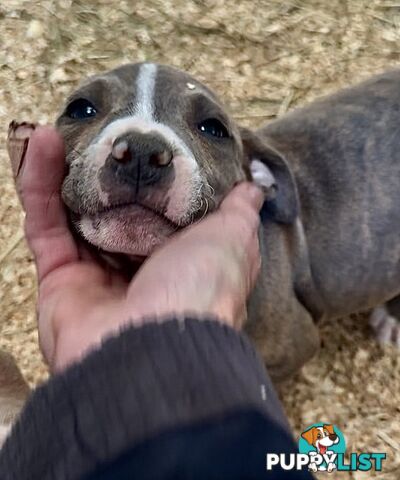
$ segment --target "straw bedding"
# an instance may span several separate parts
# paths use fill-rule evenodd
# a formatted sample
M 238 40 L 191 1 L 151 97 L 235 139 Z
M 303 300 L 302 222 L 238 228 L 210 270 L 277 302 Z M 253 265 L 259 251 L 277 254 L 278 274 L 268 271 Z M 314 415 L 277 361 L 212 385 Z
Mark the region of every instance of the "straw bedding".
M 90 2 L 75 0 L 9 0 L 0 4 L 0 122 L 3 127 L 0 144 L 0 347 L 12 352 L 29 382 L 34 386 L 47 376 L 38 348 L 35 324 L 35 306 L 36 286 L 32 259 L 25 245 L 21 226 L 23 217 L 15 194 L 5 151 L 5 135 L 8 122 L 14 118 L 45 123 L 53 121 L 65 97 L 83 77 L 123 63 L 148 59 L 177 66 L 190 72 L 216 90 L 225 100 L 240 123 L 249 126 L 257 126 L 313 99 L 398 64 L 400 52 L 400 4 L 394 1 L 340 0 L 273 1 L 259 0 L 140 0 L 136 1 L 94 0 Z M 349 452 L 386 452 L 388 457 L 382 473 L 331 474 L 330 478 L 363 478 L 398 479 L 400 470 L 400 356 L 393 348 L 379 348 L 371 338 L 363 315 L 321 326 L 323 345 L 320 354 L 279 391 L 296 434 L 314 422 L 323 421 L 337 424 L 345 433 Z

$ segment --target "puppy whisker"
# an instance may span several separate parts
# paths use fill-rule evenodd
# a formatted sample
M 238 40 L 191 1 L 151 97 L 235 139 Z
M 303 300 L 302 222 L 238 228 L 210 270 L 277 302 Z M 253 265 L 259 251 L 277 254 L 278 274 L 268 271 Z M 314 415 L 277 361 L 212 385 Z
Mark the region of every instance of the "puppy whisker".
M 207 214 L 209 210 L 209 203 L 207 199 L 208 198 L 204 198 L 202 202 L 203 203 L 202 208 L 205 203 L 205 206 L 204 211 L 200 219 L 201 220 L 205 219 L 204 218 Z

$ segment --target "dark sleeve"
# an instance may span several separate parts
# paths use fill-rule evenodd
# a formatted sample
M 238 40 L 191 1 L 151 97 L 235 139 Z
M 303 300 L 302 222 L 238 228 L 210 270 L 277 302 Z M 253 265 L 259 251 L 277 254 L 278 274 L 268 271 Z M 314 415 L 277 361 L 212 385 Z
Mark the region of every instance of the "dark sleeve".
M 0 453 L 0 479 L 12 480 L 110 479 L 139 478 L 163 479 L 264 478 L 266 452 L 296 452 L 278 400 L 259 358 L 245 336 L 216 322 L 187 319 L 183 321 L 171 320 L 160 324 L 150 323 L 140 328 L 129 328 L 104 342 L 101 348 L 91 353 L 80 363 L 74 365 L 42 386 L 36 389 Z M 231 476 L 228 470 L 213 476 L 217 468 L 235 468 L 231 471 L 244 476 Z M 310 478 L 297 473 L 296 477 L 269 475 L 265 478 Z M 253 466 L 253 473 L 239 471 L 240 465 L 244 468 Z

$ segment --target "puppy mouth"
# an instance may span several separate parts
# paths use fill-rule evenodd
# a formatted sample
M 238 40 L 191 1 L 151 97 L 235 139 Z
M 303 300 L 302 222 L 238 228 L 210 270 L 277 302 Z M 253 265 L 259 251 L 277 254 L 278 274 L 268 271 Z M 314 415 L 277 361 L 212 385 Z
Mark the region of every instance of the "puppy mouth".
M 111 201 L 99 202 L 90 209 L 81 209 L 77 212 L 70 211 L 70 219 L 75 230 L 90 244 L 105 252 L 124 254 L 130 257 L 147 257 L 157 248 L 163 245 L 172 235 L 196 221 L 195 214 L 188 215 L 172 219 L 167 215 L 168 199 L 161 195 L 155 196 L 147 195 L 147 198 L 122 198 Z
M 111 253 L 118 253 L 136 257 L 145 257 L 151 254 L 154 249 L 160 246 L 181 227 L 169 219 L 159 211 L 146 205 L 130 202 L 104 206 L 95 211 L 82 214 L 74 214 L 71 219 L 78 233 L 88 242 L 103 251 Z
M 73 222 L 76 222 L 83 218 L 89 219 L 93 222 L 99 221 L 105 217 L 110 218 L 116 216 L 117 217 L 125 216 L 128 220 L 132 213 L 148 219 L 154 218 L 157 223 L 162 222 L 171 229 L 176 231 L 184 227 L 184 225 L 179 225 L 167 217 L 159 210 L 155 208 L 136 201 L 130 201 L 128 202 L 124 202 L 100 206 L 96 211 L 92 211 L 79 213 L 70 211 Z
M 136 202 L 128 202 L 113 204 L 114 205 L 103 206 L 98 209 L 97 212 L 89 214 L 85 214 L 85 216 L 94 219 L 99 219 L 104 216 L 109 216 L 114 214 L 119 215 L 125 213 L 129 216 L 129 212 L 140 212 L 146 216 L 153 216 L 159 220 L 169 225 L 172 229 L 177 230 L 183 227 L 177 224 L 164 215 L 163 213 L 155 208 L 149 206 L 139 202 L 135 201 Z

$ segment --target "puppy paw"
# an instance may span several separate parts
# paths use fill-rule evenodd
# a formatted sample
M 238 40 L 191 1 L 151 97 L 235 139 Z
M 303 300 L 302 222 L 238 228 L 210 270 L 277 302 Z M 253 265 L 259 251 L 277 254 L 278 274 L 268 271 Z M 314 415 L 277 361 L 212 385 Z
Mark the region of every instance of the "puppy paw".
M 8 435 L 11 430 L 11 425 L 0 425 L 0 450 Z
M 369 323 L 375 334 L 375 336 L 378 342 L 383 345 L 391 344 L 395 346 L 400 350 L 400 322 L 394 317 L 389 313 L 385 306 L 379 306 L 374 309 L 371 313 L 369 319 Z

